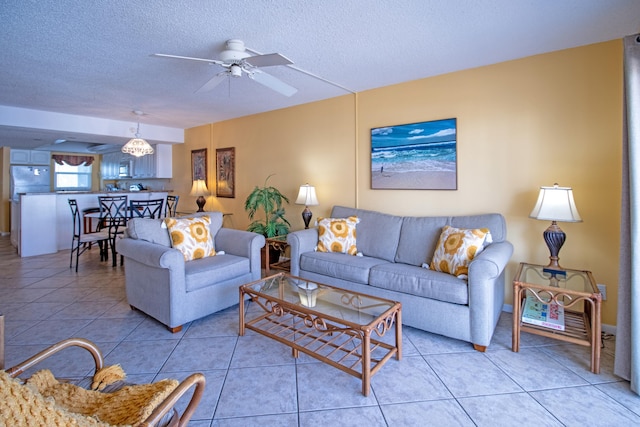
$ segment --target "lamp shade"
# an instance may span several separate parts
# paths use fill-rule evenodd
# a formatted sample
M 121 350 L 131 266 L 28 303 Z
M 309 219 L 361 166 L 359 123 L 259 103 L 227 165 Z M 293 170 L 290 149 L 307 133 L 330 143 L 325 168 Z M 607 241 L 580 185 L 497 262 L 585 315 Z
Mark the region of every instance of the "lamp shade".
M 552 187 L 540 187 L 540 190 L 537 202 L 529 216 L 532 218 L 540 220 L 547 220 L 565 222 L 582 222 L 575 203 L 571 187 L 559 187 L 557 183 Z
M 131 139 L 122 147 L 121 151 L 132 155 L 136 157 L 141 157 L 145 155 L 154 153 L 154 149 L 146 140 L 142 139 L 139 135 L 140 124 L 138 121 L 137 129 L 135 135 L 135 137 Z M 134 114 L 140 116 L 144 114 L 139 111 L 134 111 Z
M 206 185 L 205 181 L 201 179 L 197 180 L 194 180 L 190 194 L 192 196 L 204 196 L 209 195 L 209 192 Z
M 305 184 L 300 186 L 299 192 L 295 203 L 298 204 L 308 206 L 314 206 L 319 204 L 316 194 L 315 187 L 308 184 Z
M 130 140 L 122 147 L 121 151 L 132 155 L 136 157 L 140 157 L 149 154 L 153 154 L 154 150 L 152 146 L 145 140 L 137 137 Z

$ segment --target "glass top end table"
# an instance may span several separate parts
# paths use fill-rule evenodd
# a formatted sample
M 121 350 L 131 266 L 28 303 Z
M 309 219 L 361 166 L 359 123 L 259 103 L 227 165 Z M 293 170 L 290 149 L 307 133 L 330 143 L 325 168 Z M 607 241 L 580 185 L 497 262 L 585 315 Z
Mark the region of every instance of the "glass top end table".
M 601 329 L 601 310 L 602 296 L 590 271 L 585 270 L 561 269 L 526 263 L 520 263 L 513 281 L 513 323 L 512 350 L 518 353 L 520 344 L 520 333 L 523 331 L 580 345 L 591 347 L 591 371 L 597 374 L 600 370 Z M 523 314 L 528 297 L 543 304 L 554 304 L 560 307 L 564 315 L 564 323 L 561 329 L 553 329 L 549 327 L 526 323 L 523 319 Z

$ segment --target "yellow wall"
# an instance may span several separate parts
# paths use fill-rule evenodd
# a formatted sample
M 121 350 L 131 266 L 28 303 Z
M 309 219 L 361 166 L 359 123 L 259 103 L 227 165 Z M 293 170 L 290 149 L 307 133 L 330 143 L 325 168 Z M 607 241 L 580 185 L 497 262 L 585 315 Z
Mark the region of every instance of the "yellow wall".
M 603 307 L 603 323 L 615 325 L 619 236 L 622 120 L 622 42 L 614 41 L 545 54 L 396 85 L 291 108 L 203 126 L 185 131 L 185 144 L 174 151 L 174 176 L 179 177 L 175 169 L 185 168 L 185 180 L 174 182 L 187 193 L 190 185 L 190 149 L 209 148 L 209 186 L 214 184 L 215 148 L 236 147 L 236 199 L 209 198 L 207 208 L 233 212 L 233 227 L 244 228 L 248 223 L 243 207 L 245 197 L 255 185 L 262 185 L 266 176 L 275 173 L 270 182 L 294 201 L 299 185 L 306 182 L 316 186 L 321 205 L 311 209 L 315 217 L 328 214 L 333 205 L 340 204 L 396 214 L 417 215 L 450 215 L 499 212 L 507 218 L 509 240 L 514 244 L 515 251 L 507 270 L 507 303 L 512 304 L 511 280 L 520 261 L 547 263 L 548 251 L 541 236 L 548 223 L 527 218 L 536 200 L 539 186 L 557 184 L 573 187 L 577 205 L 584 222 L 560 224 L 568 237 L 560 255 L 561 266 L 592 270 L 597 281 L 608 286 L 608 298 Z M 371 190 L 370 185 L 370 129 L 374 127 L 448 118 L 458 118 L 458 189 L 454 191 L 398 190 Z M 302 228 L 301 207 L 291 204 L 286 211 L 294 229 Z

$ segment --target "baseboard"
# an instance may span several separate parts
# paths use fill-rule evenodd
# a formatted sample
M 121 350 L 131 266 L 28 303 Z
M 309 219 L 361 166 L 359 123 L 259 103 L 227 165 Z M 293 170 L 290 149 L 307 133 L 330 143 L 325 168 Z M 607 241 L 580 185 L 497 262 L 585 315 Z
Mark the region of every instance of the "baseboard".
M 6 232 L 2 231 L 4 232 L 0 232 L 0 236 L 5 237 L 10 235 L 10 232 Z
M 601 324 L 601 328 L 602 332 L 613 335 L 616 335 L 616 325 Z M 502 311 L 510 313 L 513 313 L 513 306 L 510 304 L 505 304 L 503 305 L 503 309 Z

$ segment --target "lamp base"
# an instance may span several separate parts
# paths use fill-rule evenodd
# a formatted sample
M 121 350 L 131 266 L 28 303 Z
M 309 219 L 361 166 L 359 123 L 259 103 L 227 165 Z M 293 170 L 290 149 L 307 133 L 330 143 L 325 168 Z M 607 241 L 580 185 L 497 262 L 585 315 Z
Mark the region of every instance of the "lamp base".
M 558 269 L 562 270 L 562 268 L 559 264 L 559 259 L 558 254 L 566 239 L 566 235 L 557 224 L 556 220 L 551 222 L 553 223 L 543 232 L 543 236 L 546 243 L 548 247 L 550 254 L 550 262 L 547 266 L 547 268 Z
M 206 200 L 203 196 L 199 196 L 196 200 L 196 203 L 199 208 L 197 211 L 198 212 L 204 212 L 204 210 L 203 208 L 206 202 Z
M 312 217 L 312 213 L 306 205 L 305 208 L 303 212 L 302 213 L 302 217 L 305 225 L 305 229 L 307 229 L 309 228 L 309 224 Z

